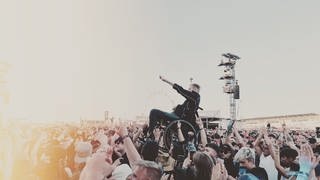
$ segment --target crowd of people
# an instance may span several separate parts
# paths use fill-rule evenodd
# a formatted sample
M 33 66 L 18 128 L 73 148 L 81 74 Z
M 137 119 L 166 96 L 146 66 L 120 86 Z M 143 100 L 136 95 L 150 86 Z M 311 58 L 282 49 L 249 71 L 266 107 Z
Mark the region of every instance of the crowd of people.
M 151 110 L 149 117 L 149 123 L 144 125 L 113 124 L 96 126 L 72 126 L 7 128 L 17 133 L 9 137 L 0 138 L 1 149 L 0 153 L 1 167 L 0 179 L 9 180 L 31 179 L 36 180 L 146 180 L 232 180 L 236 179 L 243 180 L 274 180 L 295 179 L 299 180 L 320 179 L 320 147 L 317 143 L 316 132 L 307 130 L 294 131 L 287 129 L 284 123 L 281 129 L 271 128 L 270 124 L 260 129 L 237 129 L 237 124 L 230 125 L 225 131 L 220 128 L 209 128 L 198 115 L 200 100 L 200 85 L 192 83 L 188 90 L 160 76 L 161 80 L 169 85 L 185 98 L 183 104 L 179 105 L 170 113 L 155 109 Z M 165 122 L 165 127 L 172 124 L 169 136 L 161 125 L 161 121 Z M 191 125 L 193 130 L 184 127 L 184 123 Z
M 284 179 L 320 179 L 320 168 L 319 161 L 320 145 L 318 145 L 315 131 L 305 130 L 294 131 L 286 129 L 285 124 L 281 129 L 267 128 L 256 129 L 252 130 L 238 129 L 235 123 L 232 133 L 228 134 L 219 128 L 206 128 L 203 124 L 201 119 L 197 117 L 198 135 L 192 132 L 182 133 L 180 120 L 176 122 L 177 139 L 173 139 L 169 149 L 164 146 L 162 135 L 163 131 L 155 126 L 152 137 L 148 135 L 147 125 L 132 125 L 122 124 L 118 126 L 111 125 L 78 127 L 74 126 L 39 127 L 20 129 L 15 136 L 6 137 L 7 141 L 3 141 L 4 137 L 1 137 L 2 146 L 0 179 L 6 179 L 9 170 L 11 179 L 58 180 L 101 180 L 105 179 L 120 180 L 130 179 L 149 180 L 171 179 L 180 180 L 211 180 L 244 179 L 267 179 L 271 180 Z M 13 157 L 10 162 L 8 155 Z

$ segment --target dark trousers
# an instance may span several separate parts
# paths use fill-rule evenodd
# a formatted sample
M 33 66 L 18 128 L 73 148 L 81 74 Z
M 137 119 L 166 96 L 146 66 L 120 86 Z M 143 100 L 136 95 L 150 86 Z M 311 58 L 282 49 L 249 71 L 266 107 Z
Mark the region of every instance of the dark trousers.
M 173 113 L 164 112 L 160 110 L 156 109 L 152 109 L 150 112 L 149 117 L 149 133 L 152 134 L 154 129 L 157 124 L 161 119 L 167 121 L 172 121 L 181 119 L 176 115 L 176 114 L 172 112 Z

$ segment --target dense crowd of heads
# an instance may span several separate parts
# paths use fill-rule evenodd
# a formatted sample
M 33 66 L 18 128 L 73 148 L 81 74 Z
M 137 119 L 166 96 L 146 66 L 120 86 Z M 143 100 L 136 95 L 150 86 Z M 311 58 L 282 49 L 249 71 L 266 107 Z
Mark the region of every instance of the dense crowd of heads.
M 176 130 L 178 136 L 172 140 L 170 148 L 166 148 L 163 141 L 163 130 L 156 128 L 152 135 L 148 134 L 146 125 L 131 125 L 123 124 L 119 126 L 81 126 L 29 127 L 20 129 L 15 135 L 1 137 L 1 145 L 6 144 L 0 153 L 1 163 L 0 179 L 36 179 L 73 180 L 77 179 L 84 180 L 101 180 L 105 179 L 120 180 L 130 179 L 149 180 L 169 179 L 188 180 L 265 179 L 273 180 L 282 179 L 320 179 L 320 171 L 319 158 L 320 148 L 318 144 L 315 131 L 307 130 L 288 130 L 284 124 L 282 128 L 263 127 L 258 129 L 237 129 L 237 124 L 234 125 L 232 133 L 227 134 L 225 130 L 217 128 L 205 128 L 198 118 L 197 125 L 198 133 L 195 134 L 191 132 L 183 133 L 178 122 Z M 7 158 L 8 154 L 13 158 Z

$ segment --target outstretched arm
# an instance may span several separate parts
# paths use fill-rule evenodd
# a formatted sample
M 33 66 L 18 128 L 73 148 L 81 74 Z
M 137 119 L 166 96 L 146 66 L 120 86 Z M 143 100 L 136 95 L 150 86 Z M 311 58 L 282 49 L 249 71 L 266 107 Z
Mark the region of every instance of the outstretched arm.
M 185 89 L 177 84 L 173 84 L 173 87 L 176 91 L 177 89 L 177 92 L 187 99 L 192 101 L 196 103 L 198 100 L 199 102 L 199 98 L 200 98 L 198 94 L 198 96 L 194 94 L 194 92 L 189 91 Z
M 178 93 L 185 97 L 185 98 L 193 101 L 196 102 L 198 97 L 194 97 L 196 96 L 191 92 L 185 89 L 177 84 L 171 82 L 166 79 L 162 76 L 160 76 L 160 79 L 165 82 L 172 86 L 175 90 L 177 90 Z
M 162 76 L 159 76 L 159 77 L 162 81 L 167 83 L 172 86 L 175 84 L 171 82 L 166 79 Z

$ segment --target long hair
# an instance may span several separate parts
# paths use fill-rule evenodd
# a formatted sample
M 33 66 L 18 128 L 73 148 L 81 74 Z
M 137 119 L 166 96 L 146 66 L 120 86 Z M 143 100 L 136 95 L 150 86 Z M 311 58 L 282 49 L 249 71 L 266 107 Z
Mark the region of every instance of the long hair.
M 202 152 L 196 152 L 193 156 L 193 161 L 195 169 L 195 175 L 197 180 L 210 180 L 211 178 L 212 173 L 212 169 L 214 165 L 214 163 L 211 157 L 206 154 Z

